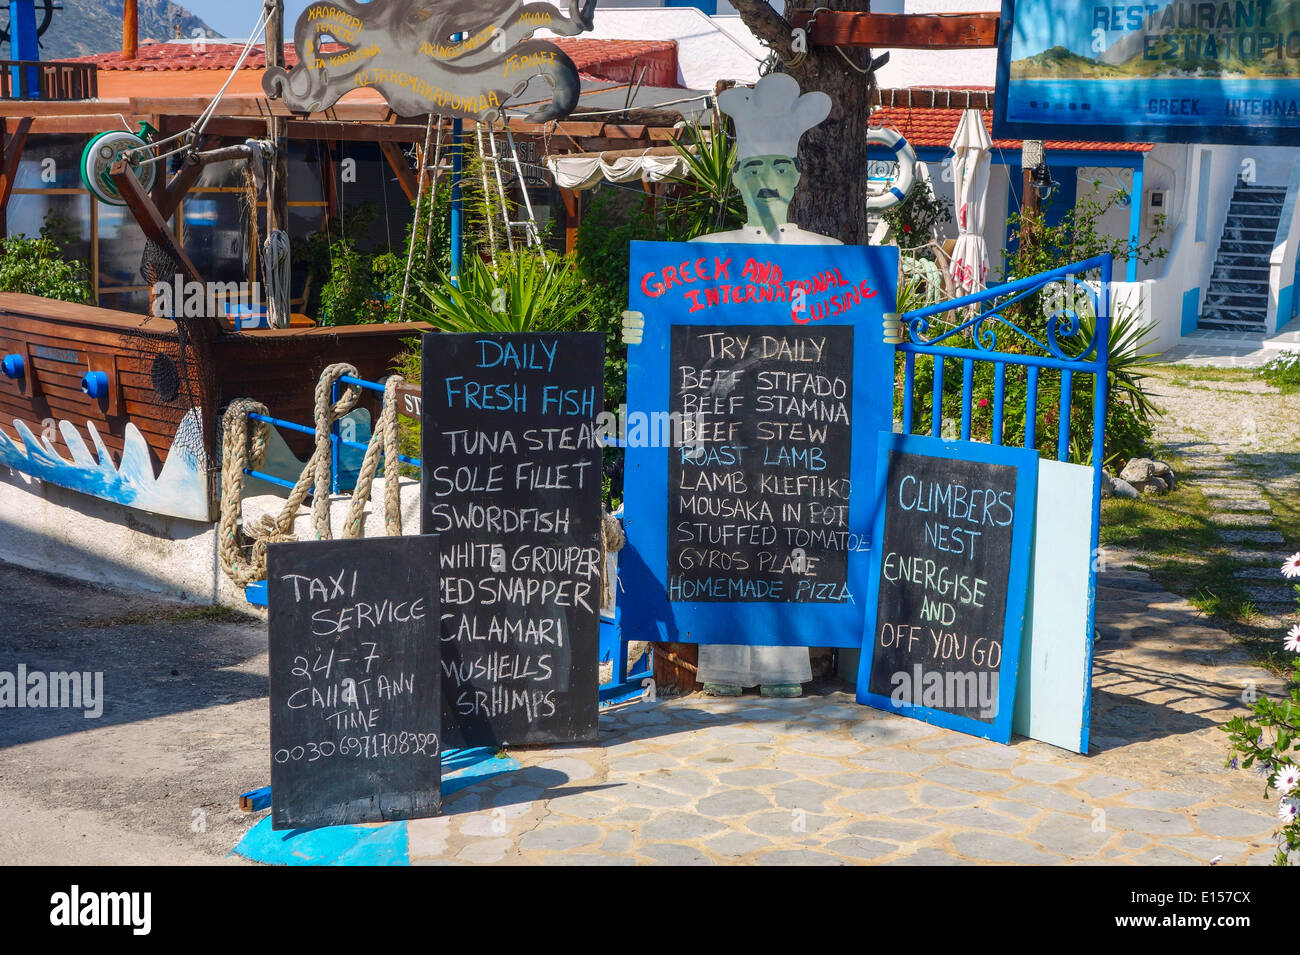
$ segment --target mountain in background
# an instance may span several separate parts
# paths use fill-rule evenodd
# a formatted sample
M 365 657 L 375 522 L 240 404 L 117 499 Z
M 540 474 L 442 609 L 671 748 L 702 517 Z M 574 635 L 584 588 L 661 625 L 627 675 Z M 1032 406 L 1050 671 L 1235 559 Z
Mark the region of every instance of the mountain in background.
M 1099 78 L 1111 76 L 1118 77 L 1124 75 L 1123 71 L 1090 58 L 1084 57 L 1058 45 L 1033 56 L 1011 62 L 1011 76 L 1018 78 L 1031 78 L 1078 77 Z
M 123 0 L 57 0 L 63 7 L 54 11 L 50 26 L 40 39 L 42 60 L 52 60 L 120 50 L 122 45 Z M 168 0 L 138 0 L 139 41 L 173 39 L 179 26 L 181 37 L 188 39 L 197 36 L 217 37 L 222 36 L 185 8 Z M 41 2 L 37 2 L 37 24 L 42 20 Z M 8 44 L 3 45 L 3 56 L 9 58 Z M 8 19 L 0 14 L 0 23 Z

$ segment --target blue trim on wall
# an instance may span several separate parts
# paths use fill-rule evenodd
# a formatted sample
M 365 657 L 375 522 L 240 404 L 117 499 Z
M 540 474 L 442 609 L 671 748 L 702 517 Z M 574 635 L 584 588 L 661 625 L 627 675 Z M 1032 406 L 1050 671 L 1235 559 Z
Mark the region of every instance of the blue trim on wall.
M 1294 285 L 1280 289 L 1278 296 L 1277 317 L 1276 324 L 1279 329 L 1289 321 L 1295 315 Z
M 1200 286 L 1184 291 L 1182 302 L 1181 319 L 1181 334 L 1187 334 L 1197 329 L 1199 322 Z
M 1046 155 L 1049 166 L 1095 166 L 1137 169 L 1142 167 L 1146 154 L 1142 152 L 1102 150 L 1056 150 L 1048 149 Z M 1002 149 L 995 147 L 991 153 L 992 165 L 1021 166 L 1020 149 Z M 938 163 L 951 154 L 949 147 L 913 147 L 918 159 L 927 163 Z
M 1143 166 L 1139 165 L 1133 168 L 1133 183 L 1130 202 L 1129 253 L 1126 263 L 1126 282 L 1137 282 L 1138 261 L 1137 250 L 1140 244 L 1141 220 L 1141 211 L 1143 203 Z

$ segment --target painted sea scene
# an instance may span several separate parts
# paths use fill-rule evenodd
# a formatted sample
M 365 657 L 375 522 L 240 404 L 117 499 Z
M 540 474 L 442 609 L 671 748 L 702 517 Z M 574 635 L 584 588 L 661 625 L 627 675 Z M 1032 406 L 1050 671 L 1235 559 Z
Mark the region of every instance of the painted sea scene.
M 1224 133 L 1223 142 L 1289 142 L 1300 134 L 1300 0 L 1183 0 L 1162 4 L 1105 4 L 1084 0 L 1007 0 L 1003 10 L 1013 9 L 1009 45 L 1004 43 L 999 55 L 1002 107 L 998 112 L 1006 133 L 1067 135 L 1069 126 L 1111 127 L 1114 140 L 1190 141 L 1207 127 Z
M 0 464 L 49 483 L 148 512 L 198 521 L 209 520 L 208 482 L 202 452 L 202 428 L 198 409 L 191 409 L 182 419 L 171 449 L 157 474 L 145 439 L 132 422 L 124 427 L 124 449 L 116 466 L 94 423 L 85 422 L 93 450 L 93 454 L 75 425 L 65 420 L 58 423 L 59 433 L 72 453 L 71 462 L 57 451 L 48 436 L 37 437 L 22 420 L 12 422 L 20 438 L 17 442 L 0 430 Z

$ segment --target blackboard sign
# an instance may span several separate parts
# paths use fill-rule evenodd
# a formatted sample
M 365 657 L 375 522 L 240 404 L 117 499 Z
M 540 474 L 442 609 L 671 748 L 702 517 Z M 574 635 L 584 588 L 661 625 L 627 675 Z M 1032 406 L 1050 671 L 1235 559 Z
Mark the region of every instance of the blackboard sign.
M 672 409 L 685 424 L 685 442 L 669 457 L 668 538 L 668 594 L 671 601 L 765 601 L 842 603 L 847 600 L 847 548 L 840 543 L 848 536 L 853 378 L 853 326 L 829 326 L 808 334 L 787 324 L 750 326 L 671 326 Z
M 439 651 L 438 542 L 435 536 L 402 537 L 272 544 L 268 548 L 268 585 L 272 828 L 289 829 L 418 818 L 438 814 L 441 802 L 441 768 Z
M 1038 457 L 1032 450 L 882 433 L 880 441 L 877 497 L 881 499 L 858 687 L 857 701 L 1002 742 L 1009 741 L 1024 616 L 1036 494 Z
M 423 342 L 422 507 L 424 531 L 440 534 L 444 734 L 447 745 L 465 746 L 590 741 L 597 736 L 598 680 L 598 613 L 600 608 L 602 440 L 597 418 L 603 410 L 604 338 L 598 333 L 427 334 Z
M 894 348 L 883 341 L 882 316 L 896 305 L 897 248 L 633 242 L 629 305 L 646 316 L 643 341 L 629 346 L 624 510 L 628 544 L 620 554 L 621 629 L 625 639 L 789 646 L 860 646 L 868 575 L 872 501 L 852 489 L 873 486 L 877 432 L 892 427 Z

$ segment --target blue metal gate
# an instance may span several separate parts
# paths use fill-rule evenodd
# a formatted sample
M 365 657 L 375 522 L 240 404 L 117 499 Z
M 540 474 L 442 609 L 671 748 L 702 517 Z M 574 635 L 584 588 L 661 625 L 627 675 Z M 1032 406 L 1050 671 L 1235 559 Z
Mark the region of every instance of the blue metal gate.
M 1024 401 L 1022 420 L 1024 448 L 1037 448 L 1040 429 L 1055 440 L 1055 458 L 1064 462 L 1071 460 L 1071 402 L 1085 375 L 1091 377 L 1092 400 L 1088 458 L 1093 470 L 1087 630 L 1087 673 L 1091 673 L 1104 452 L 1111 316 L 1110 305 L 1112 258 L 1099 256 L 900 315 L 908 340 L 896 346 L 902 357 L 901 395 L 896 395 L 896 412 L 901 415 L 901 432 L 1002 444 L 1008 425 L 1006 405 L 1009 366 L 1016 379 L 1023 373 Z M 992 363 L 991 408 L 977 410 L 988 419 L 987 437 L 972 434 L 976 369 Z M 1047 318 L 1041 339 L 1015 323 L 1004 313 L 1017 306 L 1031 309 Z M 930 376 L 929 395 L 929 423 L 916 423 L 918 360 Z M 938 317 L 968 309 L 972 312 L 929 338 L 930 328 Z M 944 385 L 950 368 L 961 367 L 962 383 L 959 397 Z M 1043 293 L 1055 284 L 1065 293 L 1063 301 L 1043 307 Z M 1056 407 L 1040 407 L 1039 394 L 1052 392 L 1055 378 Z M 998 350 L 1000 333 L 1024 351 Z M 959 424 L 959 434 L 944 435 L 944 420 Z M 959 403 L 959 417 L 944 418 L 945 405 L 956 411 Z M 1081 441 L 1074 441 L 1076 459 L 1083 458 Z M 1099 275 L 1095 287 L 1084 278 Z M 1084 740 L 1088 730 L 1085 710 Z

